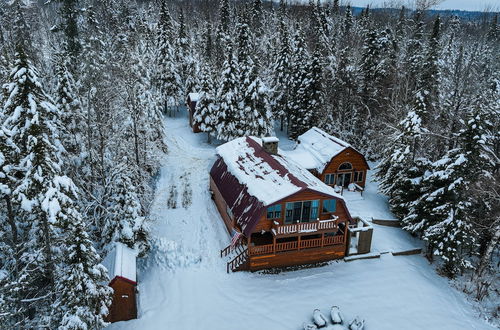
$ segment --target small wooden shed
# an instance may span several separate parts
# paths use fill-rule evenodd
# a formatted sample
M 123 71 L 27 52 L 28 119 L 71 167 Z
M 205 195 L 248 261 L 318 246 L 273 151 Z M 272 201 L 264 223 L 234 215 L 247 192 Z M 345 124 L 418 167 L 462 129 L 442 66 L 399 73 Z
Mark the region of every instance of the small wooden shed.
M 197 93 L 189 93 L 186 101 L 190 127 L 191 127 L 194 133 L 198 133 L 201 132 L 201 131 L 198 125 L 194 123 L 194 116 L 196 105 L 199 99 L 199 94 Z
M 112 322 L 124 321 L 137 318 L 137 313 L 136 288 L 137 284 L 136 269 L 136 259 L 137 255 L 136 251 L 121 243 L 115 242 L 106 257 L 103 261 L 103 265 L 107 268 L 110 280 L 109 286 L 113 288 L 114 292 L 109 314 L 106 320 Z

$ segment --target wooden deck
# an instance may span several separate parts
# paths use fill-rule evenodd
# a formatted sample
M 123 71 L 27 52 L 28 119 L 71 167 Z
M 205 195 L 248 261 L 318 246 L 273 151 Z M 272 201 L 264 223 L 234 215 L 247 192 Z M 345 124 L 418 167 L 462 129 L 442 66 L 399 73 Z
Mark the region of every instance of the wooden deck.
M 313 248 L 323 247 L 335 245 L 345 245 L 344 235 L 338 235 L 336 236 L 331 236 L 314 239 L 301 240 L 300 238 L 296 241 L 272 244 L 251 246 L 248 247 L 248 254 L 251 256 L 258 255 L 273 254 L 283 252 L 292 251 L 296 251 Z

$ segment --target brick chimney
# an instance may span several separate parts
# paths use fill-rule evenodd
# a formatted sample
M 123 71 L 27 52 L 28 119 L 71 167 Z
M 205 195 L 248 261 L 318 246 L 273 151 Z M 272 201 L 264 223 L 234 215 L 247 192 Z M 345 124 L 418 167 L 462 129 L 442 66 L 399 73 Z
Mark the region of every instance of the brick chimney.
M 279 139 L 276 137 L 263 137 L 262 140 L 262 146 L 264 149 L 266 151 L 271 154 L 276 155 L 278 154 L 278 147 Z

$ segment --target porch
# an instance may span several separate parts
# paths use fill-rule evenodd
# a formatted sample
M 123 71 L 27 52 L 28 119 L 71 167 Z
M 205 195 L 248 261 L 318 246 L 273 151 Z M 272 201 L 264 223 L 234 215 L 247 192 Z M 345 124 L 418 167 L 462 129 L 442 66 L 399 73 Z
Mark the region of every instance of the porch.
M 270 244 L 264 244 L 256 245 L 250 242 L 248 246 L 248 255 L 251 256 L 271 254 L 293 251 L 298 251 L 307 249 L 320 248 L 337 245 L 345 245 L 345 234 L 340 230 L 336 234 L 332 233 L 300 236 L 285 238 L 274 240 L 274 243 Z

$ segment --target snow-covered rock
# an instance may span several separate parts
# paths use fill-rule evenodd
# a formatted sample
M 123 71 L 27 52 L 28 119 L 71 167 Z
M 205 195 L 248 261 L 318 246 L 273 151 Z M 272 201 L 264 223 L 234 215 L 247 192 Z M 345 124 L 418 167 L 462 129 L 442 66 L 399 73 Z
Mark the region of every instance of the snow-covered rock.
M 339 307 L 337 306 L 332 306 L 331 311 L 331 317 L 333 324 L 342 324 L 343 322 L 343 317 Z
M 308 324 L 304 323 L 303 325 L 303 329 L 306 330 L 315 330 L 319 328 L 314 324 Z
M 325 317 L 321 312 L 319 309 L 315 309 L 313 313 L 313 319 L 315 324 L 319 327 L 323 327 L 327 325 L 327 321 Z
M 365 320 L 359 318 L 361 317 L 357 316 L 349 323 L 349 329 L 352 330 L 363 330 L 364 328 Z

